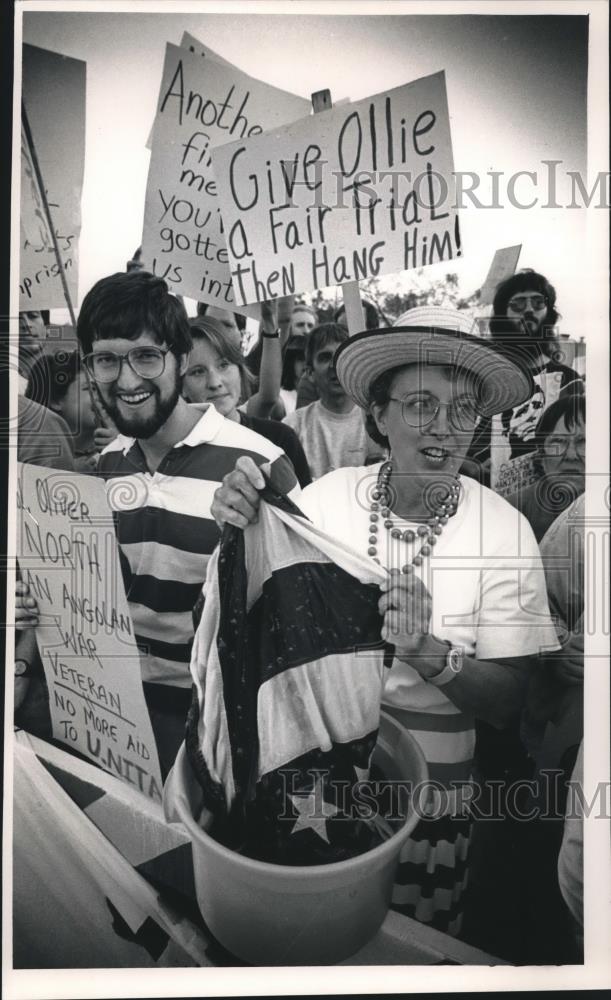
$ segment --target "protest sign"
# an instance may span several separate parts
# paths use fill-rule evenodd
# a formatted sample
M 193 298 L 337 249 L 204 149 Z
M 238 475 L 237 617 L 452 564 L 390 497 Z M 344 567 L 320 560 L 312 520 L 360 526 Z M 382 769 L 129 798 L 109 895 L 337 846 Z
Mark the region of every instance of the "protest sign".
M 522 246 L 521 244 L 516 246 L 501 248 L 496 251 L 486 279 L 480 291 L 479 305 L 491 305 L 495 292 L 499 284 L 514 274 L 517 266 Z
M 146 195 L 143 240 L 143 256 L 155 274 L 164 277 L 173 292 L 232 310 L 235 304 L 211 155 L 212 146 L 237 138 L 254 135 L 307 114 L 310 108 L 307 101 L 251 78 L 235 68 L 168 43 L 155 123 Z M 258 315 L 258 310 L 250 310 L 252 315 Z
M 207 47 L 188 32 L 184 30 L 180 45 L 180 47 L 203 57 L 209 58 L 226 66 L 233 66 L 229 62 L 212 50 Z M 152 146 L 154 127 L 154 123 L 151 128 L 149 136 L 146 143 L 146 148 L 150 150 Z
M 535 391 L 529 400 L 510 411 L 495 415 L 492 419 L 490 459 L 490 485 L 500 495 L 506 497 L 523 489 L 532 484 L 537 478 L 534 462 L 536 442 L 535 437 L 536 426 L 546 408 L 559 398 L 562 376 L 560 372 L 544 373 L 534 376 Z
M 213 150 L 212 154 L 237 303 L 246 303 L 421 267 L 462 254 L 454 195 L 452 151 L 444 72 L 439 73 L 359 102 L 323 112 L 261 136 L 245 137 Z
M 23 45 L 23 99 L 42 176 L 71 299 L 76 302 L 78 291 L 78 241 L 81 225 L 81 197 L 84 169 L 86 63 L 30 45 Z M 66 306 L 58 264 L 32 161 L 31 151 L 22 133 L 21 165 L 20 310 L 36 310 Z
M 142 688 L 139 655 L 121 576 L 113 521 L 102 480 L 90 477 L 19 463 L 17 502 L 19 515 L 17 552 L 21 574 L 39 604 L 41 624 L 36 628 L 37 642 L 49 690 L 49 703 L 54 737 L 151 798 L 160 800 L 162 784 L 156 746 Z

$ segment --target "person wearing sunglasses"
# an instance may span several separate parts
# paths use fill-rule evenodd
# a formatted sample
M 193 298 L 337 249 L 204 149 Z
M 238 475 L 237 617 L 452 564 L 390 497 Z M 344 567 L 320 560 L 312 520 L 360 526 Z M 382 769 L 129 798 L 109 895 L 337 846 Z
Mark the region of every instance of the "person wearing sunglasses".
M 569 391 L 548 407 L 543 413 L 536 427 L 535 438 L 537 445 L 534 462 L 537 478 L 534 483 L 508 496 L 508 501 L 525 515 L 532 527 L 536 538 L 540 541 L 552 523 L 585 489 L 585 396 Z
M 493 302 L 493 313 L 489 323 L 490 338 L 502 348 L 512 353 L 518 352 L 525 358 L 534 377 L 534 390 L 531 398 L 519 406 L 503 413 L 502 424 L 509 447 L 508 461 L 535 451 L 535 429 L 542 412 L 559 394 L 570 387 L 571 391 L 583 392 L 583 381 L 578 372 L 562 363 L 562 352 L 557 338 L 556 325 L 560 315 L 556 307 L 556 291 L 545 276 L 531 269 L 523 269 L 497 286 Z M 491 450 L 492 426 L 490 420 L 481 420 L 478 426 L 467 454 L 463 472 L 478 478 L 487 485 L 496 486 L 491 479 Z

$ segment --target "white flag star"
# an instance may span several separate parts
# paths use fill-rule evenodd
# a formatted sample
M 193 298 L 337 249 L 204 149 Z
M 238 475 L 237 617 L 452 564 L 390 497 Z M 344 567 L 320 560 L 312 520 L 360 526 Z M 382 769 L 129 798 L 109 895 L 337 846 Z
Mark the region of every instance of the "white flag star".
M 322 776 L 318 775 L 314 788 L 309 794 L 289 795 L 294 807 L 299 814 L 291 833 L 295 833 L 302 829 L 311 828 L 314 832 L 328 843 L 329 841 L 326 830 L 326 819 L 340 812 L 337 808 L 324 801 L 322 791 Z

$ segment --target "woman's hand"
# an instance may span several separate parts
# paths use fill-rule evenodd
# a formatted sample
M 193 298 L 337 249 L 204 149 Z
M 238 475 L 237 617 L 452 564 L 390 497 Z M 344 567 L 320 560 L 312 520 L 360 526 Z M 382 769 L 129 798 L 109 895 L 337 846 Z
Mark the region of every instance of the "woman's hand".
M 429 629 L 432 610 L 431 595 L 411 567 L 407 574 L 402 574 L 397 570 L 391 570 L 389 576 L 381 585 L 382 595 L 378 606 L 380 613 L 385 616 L 381 634 L 384 641 L 395 644 L 397 658 L 408 658 L 422 653 L 429 640 Z
M 250 457 L 242 456 L 237 462 L 233 471 L 225 476 L 220 487 L 216 490 L 211 507 L 212 515 L 220 528 L 227 523 L 243 528 L 257 521 L 260 501 L 259 492 L 265 485 L 264 477 L 255 463 Z
M 21 580 L 17 580 L 15 590 L 15 622 L 16 628 L 21 629 L 38 626 L 39 622 L 39 609 L 36 599 L 31 595 L 27 583 Z

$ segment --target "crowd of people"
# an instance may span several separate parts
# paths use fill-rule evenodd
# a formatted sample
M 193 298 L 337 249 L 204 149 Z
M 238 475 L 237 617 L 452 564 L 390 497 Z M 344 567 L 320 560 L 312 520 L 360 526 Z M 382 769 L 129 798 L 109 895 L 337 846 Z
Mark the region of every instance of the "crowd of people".
M 147 488 L 128 509 L 114 508 L 124 584 L 141 653 L 142 682 L 165 778 L 182 741 L 191 696 L 189 665 L 203 587 L 212 550 L 218 545 L 223 524 L 244 528 L 256 521 L 260 490 L 267 484 L 292 499 L 315 526 L 389 570 L 380 594 L 381 638 L 395 649 L 382 706 L 419 741 L 431 779 L 443 791 L 445 807 L 432 818 L 423 818 L 403 848 L 391 905 L 400 912 L 452 934 L 461 934 L 471 885 L 486 880 L 470 859 L 486 855 L 477 851 L 477 813 L 460 807 L 473 779 L 504 775 L 535 778 L 544 768 L 559 768 L 563 781 L 554 804 L 556 822 L 540 823 L 523 850 L 529 852 L 527 882 L 534 913 L 544 913 L 554 928 L 524 951 L 532 961 L 578 960 L 582 928 L 580 870 L 575 861 L 575 834 L 563 841 L 565 789 L 578 757 L 583 736 L 583 561 L 573 560 L 558 573 L 559 557 L 577 547 L 566 538 L 583 535 L 583 494 L 585 489 L 585 384 L 581 375 L 558 361 L 556 292 L 545 276 L 527 269 L 511 276 L 496 289 L 488 334 L 476 336 L 474 322 L 466 312 L 419 306 L 388 322 L 371 303 L 364 303 L 363 332 L 350 336 L 343 307 L 324 323 L 307 303 L 262 303 L 258 342 L 247 356 L 243 354 L 244 318 L 202 303 L 195 319 L 163 281 L 131 261 L 127 271 L 97 281 L 81 303 L 73 350 L 44 340 L 48 316 L 25 313 L 20 324 L 19 460 L 105 478 L 146 477 Z M 17 660 L 27 664 L 16 685 L 16 724 L 52 739 L 43 671 L 31 638 L 39 607 L 23 580 L 16 587 Z M 491 489 L 495 419 L 500 414 L 510 460 L 531 455 L 533 473 L 506 498 Z M 537 910 L 540 893 L 550 901 L 547 910 Z

